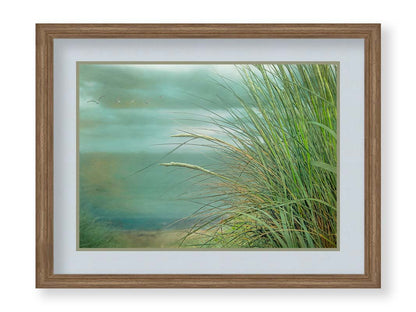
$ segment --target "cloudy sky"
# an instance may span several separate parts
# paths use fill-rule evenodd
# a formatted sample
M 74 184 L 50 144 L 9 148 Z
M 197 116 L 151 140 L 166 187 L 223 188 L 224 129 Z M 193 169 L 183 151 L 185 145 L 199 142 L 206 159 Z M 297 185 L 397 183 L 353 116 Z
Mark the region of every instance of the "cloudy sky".
M 162 65 L 140 64 L 99 64 L 79 63 L 79 126 L 80 152 L 116 152 L 120 153 L 137 152 L 160 152 L 172 149 L 171 145 L 165 145 L 173 142 L 170 136 L 184 130 L 203 128 L 198 132 L 211 131 L 207 125 L 198 121 L 211 114 L 205 109 L 221 114 L 225 114 L 225 105 L 234 106 L 238 104 L 232 94 L 218 83 L 226 81 L 235 88 L 240 80 L 238 72 L 234 65 L 194 64 L 180 65 L 166 64 Z M 190 146 L 187 151 L 193 151 Z

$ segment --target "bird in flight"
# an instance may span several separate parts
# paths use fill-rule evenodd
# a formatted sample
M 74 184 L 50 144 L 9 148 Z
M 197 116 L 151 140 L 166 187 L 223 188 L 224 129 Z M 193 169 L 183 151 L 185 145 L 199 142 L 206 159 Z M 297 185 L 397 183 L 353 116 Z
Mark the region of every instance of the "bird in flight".
M 100 96 L 98 99 L 94 100 L 94 99 L 87 101 L 87 103 L 93 103 L 100 104 L 101 99 L 105 97 L 104 95 Z

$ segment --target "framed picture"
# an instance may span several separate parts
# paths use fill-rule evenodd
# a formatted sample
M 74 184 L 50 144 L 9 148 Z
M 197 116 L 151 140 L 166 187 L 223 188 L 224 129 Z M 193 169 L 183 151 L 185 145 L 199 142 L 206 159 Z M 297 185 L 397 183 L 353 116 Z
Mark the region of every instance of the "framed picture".
M 37 24 L 37 194 L 36 245 L 37 288 L 136 287 L 239 287 L 250 288 L 313 287 L 378 288 L 380 282 L 380 24 Z

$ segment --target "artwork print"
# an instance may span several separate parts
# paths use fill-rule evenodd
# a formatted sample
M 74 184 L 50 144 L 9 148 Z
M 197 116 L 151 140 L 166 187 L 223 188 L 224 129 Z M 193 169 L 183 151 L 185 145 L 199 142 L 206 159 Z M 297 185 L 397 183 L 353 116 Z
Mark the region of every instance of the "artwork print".
M 77 217 L 77 250 L 141 249 L 145 250 L 232 249 L 337 249 L 339 240 L 338 177 L 338 145 L 337 116 L 339 63 L 278 63 L 270 64 L 248 63 L 159 63 L 77 62 L 78 115 L 77 120 L 78 141 L 77 182 L 78 194 Z

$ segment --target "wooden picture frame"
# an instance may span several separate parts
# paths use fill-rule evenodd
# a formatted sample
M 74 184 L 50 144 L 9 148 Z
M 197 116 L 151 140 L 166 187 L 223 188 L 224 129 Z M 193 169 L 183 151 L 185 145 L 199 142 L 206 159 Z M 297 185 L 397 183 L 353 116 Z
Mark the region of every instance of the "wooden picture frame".
M 381 164 L 380 147 L 380 38 L 380 24 L 37 24 L 36 29 L 36 136 L 37 143 L 36 156 L 36 287 L 41 288 L 379 288 L 381 284 L 380 199 L 380 168 Z M 222 274 L 183 275 L 173 274 L 134 274 L 130 275 L 84 274 L 54 274 L 53 241 L 53 194 L 54 190 L 53 179 L 53 91 L 53 41 L 59 38 L 342 38 L 360 38 L 365 40 L 365 109 L 364 113 L 365 149 L 364 171 L 365 217 L 365 249 L 364 274 L 307 274 L 252 274 L 248 275 Z

